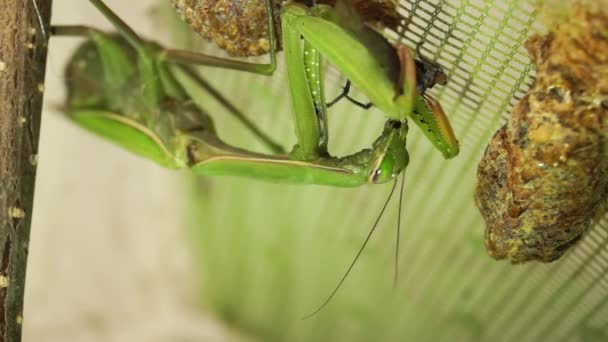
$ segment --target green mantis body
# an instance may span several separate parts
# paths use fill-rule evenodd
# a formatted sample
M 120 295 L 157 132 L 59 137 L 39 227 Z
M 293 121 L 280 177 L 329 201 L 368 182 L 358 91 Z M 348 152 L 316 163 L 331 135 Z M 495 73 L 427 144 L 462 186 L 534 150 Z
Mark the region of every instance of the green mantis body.
M 82 125 L 117 142 L 123 146 L 164 166 L 173 168 L 190 167 L 199 174 L 250 176 L 268 180 L 341 186 L 356 186 L 368 183 L 380 183 L 393 178 L 405 168 L 408 158 L 405 148 L 406 118 L 411 116 L 439 150 L 448 158 L 458 154 L 458 146 L 447 120 L 436 115 L 443 110 L 435 111 L 424 98 L 416 93 L 415 66 L 407 48 L 395 49 L 374 31 L 368 28 L 359 20 L 348 20 L 356 17 L 345 5 L 341 11 L 325 6 L 306 7 L 296 4 L 285 4 L 281 13 L 283 40 L 293 105 L 293 115 L 298 143 L 289 156 L 255 154 L 226 145 L 215 135 L 208 115 L 198 114 L 198 119 L 192 118 L 193 104 L 183 108 L 175 103 L 189 103 L 186 93 L 172 75 L 166 62 L 176 60 L 184 63 L 184 55 L 143 41 L 99 0 L 91 0 L 115 25 L 131 46 L 118 47 L 98 32 L 91 34 L 103 67 L 98 75 L 89 75 L 88 80 L 104 80 L 94 93 L 94 97 L 101 97 L 108 85 L 124 84 L 126 89 L 119 89 L 117 95 L 141 91 L 136 82 L 148 85 L 141 94 L 131 94 L 127 99 L 139 98 L 144 108 L 138 110 L 137 116 L 130 114 L 129 103 L 121 103 L 121 97 L 110 93 L 106 94 L 110 101 L 100 101 L 94 106 L 81 107 L 79 103 L 86 102 L 89 95 L 78 91 L 70 97 L 68 107 L 73 118 Z M 330 157 L 327 151 L 327 110 L 323 96 L 321 56 L 325 56 L 370 97 L 374 104 L 385 112 L 390 119 L 384 131 L 370 149 L 342 158 Z M 166 102 L 174 103 L 173 113 L 163 108 Z M 275 58 L 271 56 L 271 63 L 266 70 L 275 70 Z M 137 80 L 133 80 L 133 73 L 127 70 L 138 70 Z M 250 71 L 261 72 L 259 66 L 252 66 Z M 274 46 L 274 35 L 271 29 L 270 40 Z M 266 0 L 267 10 L 271 9 L 271 2 Z M 306 38 L 303 48 L 299 36 Z M 230 69 L 235 65 L 219 65 Z M 199 131 L 193 132 L 197 123 Z
M 204 80 L 183 63 L 192 62 L 271 75 L 275 68 L 274 49 L 271 55 L 271 64 L 262 66 L 235 61 L 215 63 L 214 59 L 181 51 L 165 49 L 158 45 L 142 40 L 100 0 L 90 0 L 114 25 L 121 35 L 111 35 L 84 27 L 56 27 L 55 34 L 80 34 L 89 38 L 73 57 L 68 69 L 68 114 L 78 124 L 140 155 L 168 168 L 190 168 L 195 174 L 242 176 L 278 182 L 346 187 L 383 183 L 394 179 L 405 170 L 410 159 L 405 145 L 408 129 L 407 119 L 411 117 L 446 159 L 458 155 L 458 144 L 440 105 L 423 92 L 434 83 L 417 83 L 418 67 L 407 47 L 393 47 L 382 36 L 368 28 L 346 7 L 341 9 L 339 0 L 336 9 L 324 6 L 306 7 L 295 4 L 285 4 L 281 12 L 282 36 L 293 109 L 292 114 L 298 143 L 288 155 L 279 153 L 280 148 L 263 139 L 276 153 L 272 155 L 256 153 L 232 146 L 221 140 L 215 130 L 210 116 L 194 104 L 173 73 L 180 72 L 203 86 Z M 332 157 L 327 150 L 328 133 L 327 112 L 323 88 L 323 56 L 327 59 L 370 98 L 373 103 L 385 113 L 388 119 L 381 134 L 369 148 L 344 157 Z M 331 299 L 354 265 L 356 257 L 338 286 L 319 310 Z M 375 224 L 357 256 L 361 254 L 376 226 Z M 270 43 L 274 47 L 274 35 L 270 24 Z M 271 0 L 266 0 L 267 10 L 271 10 Z
M 315 158 L 299 159 L 283 155 L 265 155 L 250 152 L 227 145 L 218 138 L 214 131 L 212 121 L 208 115 L 195 106 L 174 76 L 160 46 L 140 40 L 133 32 L 126 39 L 108 35 L 91 29 L 86 29 L 91 40 L 83 45 L 73 58 L 68 69 L 69 91 L 68 103 L 69 115 L 80 125 L 101 135 L 138 154 L 169 168 L 190 167 L 196 174 L 246 176 L 281 182 L 316 184 L 350 187 L 369 183 L 381 183 L 391 179 L 404 169 L 409 159 L 404 145 L 408 126 L 398 121 L 389 121 L 380 137 L 374 142 L 373 147 L 343 158 L 334 158 L 326 155 Z M 297 115 L 298 126 L 315 126 L 319 123 L 316 115 L 308 116 Z M 75 28 L 60 27 L 55 30 L 58 34 L 68 34 Z M 118 26 L 121 33 L 126 23 Z M 301 143 L 295 150 L 302 150 Z

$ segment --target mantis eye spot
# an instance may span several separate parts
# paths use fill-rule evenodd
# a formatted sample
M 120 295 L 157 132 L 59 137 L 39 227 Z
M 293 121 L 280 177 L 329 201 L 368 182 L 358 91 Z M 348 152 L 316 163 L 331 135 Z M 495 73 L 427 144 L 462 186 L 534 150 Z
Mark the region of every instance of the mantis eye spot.
M 369 177 L 369 182 L 375 184 L 379 184 L 387 182 L 395 177 L 394 173 L 393 170 L 394 170 L 395 162 L 394 158 L 390 156 L 385 156 L 382 160 L 378 166 L 371 170 Z

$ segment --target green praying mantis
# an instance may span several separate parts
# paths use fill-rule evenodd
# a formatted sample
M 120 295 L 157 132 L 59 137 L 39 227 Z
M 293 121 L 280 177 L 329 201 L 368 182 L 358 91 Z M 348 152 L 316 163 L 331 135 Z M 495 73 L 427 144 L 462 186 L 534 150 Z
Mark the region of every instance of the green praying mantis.
M 446 82 L 444 73 L 431 63 L 415 60 L 407 46 L 391 46 L 379 33 L 368 28 L 345 3 L 339 0 L 335 8 L 318 5 L 311 7 L 288 3 L 281 8 L 282 40 L 288 75 L 297 143 L 289 154 L 284 154 L 281 147 L 245 118 L 238 116 L 275 154 L 260 154 L 232 146 L 220 139 L 208 114 L 194 104 L 175 73 L 189 77 L 202 87 L 212 90 L 201 76 L 192 70 L 189 64 L 201 64 L 271 75 L 276 68 L 276 42 L 272 15 L 268 16 L 269 39 L 271 48 L 270 64 L 256 64 L 213 57 L 185 51 L 166 49 L 159 45 L 142 39 L 100 0 L 90 0 L 116 28 L 119 34 L 112 35 L 84 26 L 58 26 L 51 28 L 54 35 L 79 35 L 89 38 L 72 57 L 67 69 L 68 95 L 67 106 L 68 116 L 79 125 L 137 154 L 168 168 L 190 168 L 194 174 L 242 176 L 277 182 L 351 187 L 389 182 L 404 172 L 410 159 L 406 147 L 408 129 L 407 118 L 413 120 L 445 158 L 452 158 L 459 153 L 458 143 L 440 104 L 425 93 L 426 89 Z M 328 153 L 327 110 L 323 86 L 323 57 L 328 59 L 389 118 L 380 135 L 369 148 L 347 156 L 335 157 Z M 334 291 L 316 313 L 328 303 L 351 270 L 375 229 L 377 220 L 355 259 Z M 265 0 L 266 10 L 271 13 L 271 0 Z
M 383 183 L 393 179 L 405 169 L 409 160 L 405 144 L 408 127 L 406 119 L 411 116 L 447 159 L 458 154 L 458 144 L 440 104 L 425 94 L 419 96 L 416 81 L 417 67 L 407 47 L 395 49 L 377 33 L 358 22 L 352 24 L 353 13 L 344 13 L 325 6 L 306 7 L 296 4 L 285 4 L 281 13 L 283 43 L 288 74 L 297 144 L 289 155 L 253 153 L 227 145 L 218 138 L 208 115 L 199 114 L 199 118 L 185 118 L 185 113 L 192 116 L 192 105 L 182 114 L 182 108 L 173 108 L 170 116 L 162 107 L 168 98 L 173 103 L 188 103 L 188 95 L 175 78 L 167 62 L 176 61 L 182 71 L 201 82 L 183 63 L 187 61 L 243 70 L 266 73 L 275 69 L 275 53 L 271 53 L 271 64 L 262 66 L 238 61 L 218 61 L 183 51 L 168 50 L 143 40 L 100 0 L 90 0 L 114 25 L 134 51 L 136 58 L 129 56 L 127 46 L 118 46 L 100 32 L 84 27 L 58 27 L 54 30 L 57 35 L 82 34 L 90 36 L 98 51 L 99 59 L 88 63 L 99 63 L 101 67 L 82 76 L 84 81 L 97 84 L 95 91 L 88 91 L 75 81 L 67 85 L 71 89 L 68 104 L 69 115 L 74 121 L 136 153 L 169 168 L 190 168 L 195 174 L 246 176 L 273 181 L 351 187 L 371 183 Z M 323 93 L 321 54 L 329 59 L 390 118 L 382 133 L 370 148 L 345 157 L 331 157 L 327 151 L 326 106 Z M 271 47 L 276 45 L 270 17 L 269 34 Z M 280 151 L 277 145 L 265 140 L 276 151 Z M 266 0 L 267 10 L 271 11 L 271 0 Z M 129 108 L 134 102 L 140 103 L 139 108 Z M 133 82 L 147 85 L 143 89 Z M 67 78 L 77 80 L 76 74 Z M 303 48 L 300 36 L 305 38 Z M 68 71 L 74 73 L 74 64 Z M 112 87 L 116 94 L 108 93 Z M 124 90 L 117 86 L 124 83 Z

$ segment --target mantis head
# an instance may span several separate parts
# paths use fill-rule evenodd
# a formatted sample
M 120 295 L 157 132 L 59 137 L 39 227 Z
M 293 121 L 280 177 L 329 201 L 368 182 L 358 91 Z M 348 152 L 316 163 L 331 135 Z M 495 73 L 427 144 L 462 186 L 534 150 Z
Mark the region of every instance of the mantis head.
M 382 135 L 374 142 L 372 156 L 368 171 L 368 179 L 370 183 L 375 184 L 385 183 L 393 179 L 401 173 L 407 166 L 409 162 L 409 155 L 406 149 L 406 138 L 408 130 L 407 121 L 388 120 L 385 125 Z

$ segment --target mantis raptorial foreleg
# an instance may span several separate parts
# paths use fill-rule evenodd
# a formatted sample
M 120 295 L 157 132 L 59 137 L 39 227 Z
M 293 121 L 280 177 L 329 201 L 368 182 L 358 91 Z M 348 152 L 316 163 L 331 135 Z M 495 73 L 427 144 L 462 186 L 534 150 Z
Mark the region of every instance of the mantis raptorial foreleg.
M 310 8 L 294 3 L 284 4 L 281 13 L 282 33 L 294 31 L 326 58 L 369 98 L 373 104 L 391 118 L 397 120 L 413 119 L 427 137 L 446 158 L 451 158 L 457 155 L 459 151 L 458 143 L 440 104 L 423 92 L 435 84 L 445 84 L 446 79 L 441 68 L 425 60 L 415 60 L 409 48 L 401 45 L 393 46 L 381 35 L 364 24 L 354 9 L 350 7 L 346 1 L 337 1 L 334 8 L 320 5 Z
M 351 84 L 350 80 L 347 80 L 344 87 L 343 88 L 342 92 L 333 100 L 328 103 L 327 104 L 327 108 L 330 108 L 342 99 L 345 98 L 351 102 L 352 103 L 364 109 L 369 109 L 374 105 L 370 102 L 366 103 L 365 104 L 356 100 L 349 96 L 350 88 L 351 88 Z

